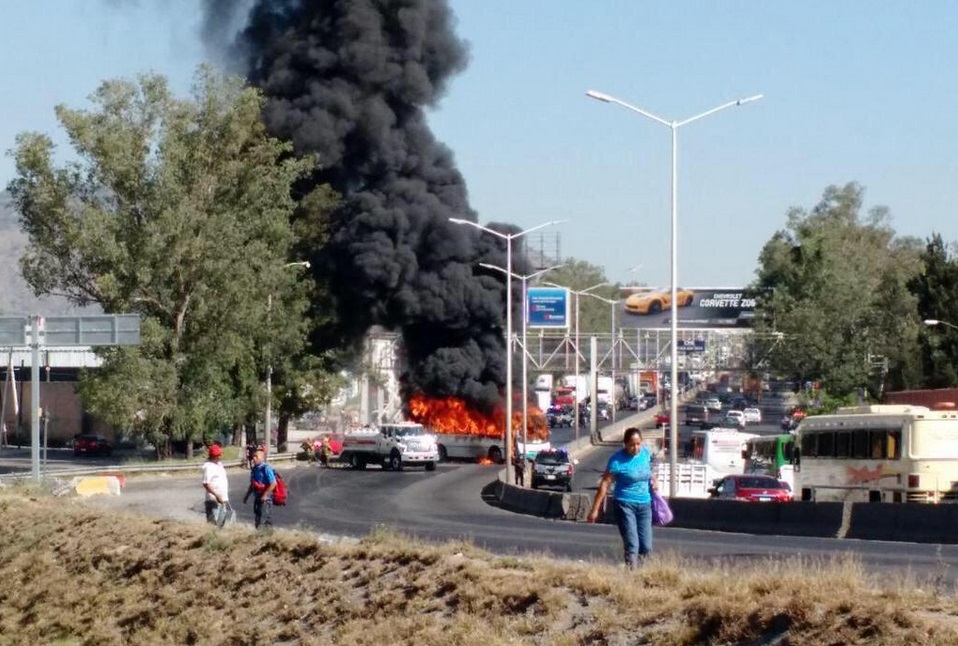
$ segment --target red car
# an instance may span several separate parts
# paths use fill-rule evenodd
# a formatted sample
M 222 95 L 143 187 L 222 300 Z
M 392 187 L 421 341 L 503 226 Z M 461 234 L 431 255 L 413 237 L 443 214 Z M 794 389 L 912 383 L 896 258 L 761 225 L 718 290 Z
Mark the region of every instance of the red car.
M 112 452 L 112 446 L 108 440 L 102 435 L 90 434 L 79 434 L 74 437 L 73 446 L 74 456 L 87 455 L 102 455 L 109 456 Z
M 718 480 L 709 491 L 711 497 L 716 498 L 752 502 L 789 502 L 792 498 L 792 494 L 787 484 L 771 476 L 765 475 L 731 475 Z
M 670 413 L 660 413 L 655 415 L 654 419 L 656 428 L 661 428 L 670 424 Z

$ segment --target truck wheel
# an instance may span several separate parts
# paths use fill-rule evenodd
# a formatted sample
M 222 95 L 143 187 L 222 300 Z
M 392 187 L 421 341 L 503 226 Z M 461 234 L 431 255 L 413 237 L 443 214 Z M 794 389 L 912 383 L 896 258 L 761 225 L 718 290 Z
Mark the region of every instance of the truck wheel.
M 489 448 L 488 453 L 488 457 L 492 462 L 497 463 L 502 463 L 502 452 L 498 447 L 494 446 Z
M 402 471 L 402 462 L 401 455 L 397 451 L 393 451 L 389 458 L 389 469 L 397 471 Z
M 445 446 L 439 443 L 438 447 L 439 462 L 448 462 L 448 455 L 447 450 Z
M 425 463 L 425 470 L 428 471 L 435 471 L 437 467 L 437 466 L 436 462 L 429 462 Z

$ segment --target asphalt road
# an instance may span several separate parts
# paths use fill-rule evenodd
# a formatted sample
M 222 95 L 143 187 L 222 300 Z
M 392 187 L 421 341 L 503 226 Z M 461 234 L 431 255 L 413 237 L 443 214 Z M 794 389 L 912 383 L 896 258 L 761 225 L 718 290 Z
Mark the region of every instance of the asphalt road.
M 415 468 L 393 473 L 373 466 L 361 472 L 343 468 L 324 469 L 317 466 L 279 467 L 291 490 L 289 506 L 273 509 L 275 526 L 301 529 L 328 537 L 361 537 L 381 527 L 426 540 L 463 540 L 502 555 L 543 554 L 575 560 L 619 561 L 621 544 L 615 527 L 544 519 L 503 511 L 483 491 L 493 482 L 500 467 L 446 463 L 433 472 Z M 844 554 L 856 555 L 866 571 L 886 576 L 916 576 L 919 580 L 935 578 L 948 586 L 958 583 L 958 546 L 752 535 L 667 528 L 655 528 L 655 551 L 673 553 L 689 560 L 689 568 L 701 561 L 734 564 L 799 557 L 819 563 Z M 202 521 L 202 493 L 198 473 L 191 477 L 131 479 L 120 497 L 102 497 L 93 503 L 108 508 L 124 508 L 143 513 Z M 230 495 L 242 524 L 252 523 L 252 507 L 241 503 L 246 487 L 246 471 L 230 470 Z M 600 473 L 584 468 L 579 475 L 582 488 L 594 487 Z M 582 466 L 602 451 L 595 449 L 580 456 Z
M 374 467 L 361 471 L 304 465 L 295 467 L 278 464 L 291 490 L 289 505 L 273 512 L 277 527 L 294 527 L 326 535 L 360 538 L 379 526 L 428 540 L 462 539 L 499 554 L 545 553 L 563 558 L 617 562 L 621 547 L 615 527 L 549 520 L 503 511 L 484 493 L 501 467 L 443 463 L 434 473 L 415 468 L 393 473 Z M 856 555 L 867 571 L 885 576 L 915 576 L 920 579 L 933 578 L 950 586 L 958 582 L 958 545 L 916 544 L 709 532 L 672 528 L 655 528 L 656 551 L 674 553 L 692 561 L 739 563 L 797 557 L 819 562 L 844 554 Z M 202 494 L 198 472 L 191 477 L 130 479 L 122 496 L 98 500 L 102 506 L 195 520 L 202 519 Z M 615 447 L 600 447 L 580 452 L 576 486 L 582 491 L 594 491 L 607 456 Z M 240 503 L 246 488 L 247 471 L 230 470 L 230 494 L 242 523 L 251 523 L 251 508 Z

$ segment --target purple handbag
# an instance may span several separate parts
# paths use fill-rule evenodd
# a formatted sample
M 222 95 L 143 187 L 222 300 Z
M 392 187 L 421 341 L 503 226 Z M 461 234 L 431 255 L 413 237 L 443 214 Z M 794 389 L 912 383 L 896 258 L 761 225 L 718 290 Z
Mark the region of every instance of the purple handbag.
M 674 516 L 665 498 L 656 491 L 651 495 L 652 521 L 653 525 L 658 526 L 664 526 L 670 524 L 673 520 Z

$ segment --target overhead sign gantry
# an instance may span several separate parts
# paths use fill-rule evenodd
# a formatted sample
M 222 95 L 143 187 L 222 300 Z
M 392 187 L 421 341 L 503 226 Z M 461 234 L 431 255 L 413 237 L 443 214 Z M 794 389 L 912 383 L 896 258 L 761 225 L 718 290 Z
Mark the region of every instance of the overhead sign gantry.
M 40 383 L 39 374 L 40 354 L 42 346 L 73 347 L 110 346 L 127 346 L 138 345 L 140 341 L 140 318 L 135 314 L 115 315 L 65 316 L 44 317 L 37 315 L 32 316 L 0 317 L 0 347 L 16 350 L 31 349 L 31 454 L 32 476 L 35 481 L 40 481 L 40 434 L 39 395 Z

